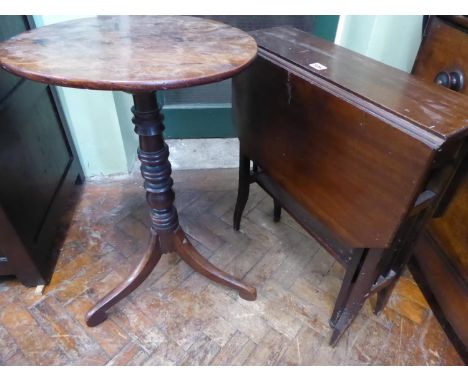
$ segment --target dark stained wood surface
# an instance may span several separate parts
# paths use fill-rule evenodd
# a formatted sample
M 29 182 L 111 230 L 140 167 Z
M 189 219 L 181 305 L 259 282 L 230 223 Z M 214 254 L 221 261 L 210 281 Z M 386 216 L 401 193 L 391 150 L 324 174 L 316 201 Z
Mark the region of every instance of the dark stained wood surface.
M 455 95 L 436 86 L 419 81 L 409 74 L 329 42 L 310 35 L 294 28 L 278 27 L 250 33 L 255 37 L 258 44 L 267 52 L 272 50 L 297 66 L 332 84 L 344 89 L 353 94 L 359 99 L 365 100 L 409 122 L 407 126 L 402 124 L 398 127 L 405 130 L 410 134 L 422 134 L 426 132 L 439 137 L 446 138 L 456 134 L 467 134 L 468 118 L 464 112 L 468 106 L 468 102 Z M 314 69 L 310 64 L 318 63 L 323 65 L 328 69 L 320 70 Z
M 466 156 L 463 164 L 459 170 L 452 185 L 449 198 L 437 217 L 429 222 L 426 231 L 416 249 L 411 268 L 415 278 L 423 291 L 440 323 L 466 363 L 468 363 L 468 327 L 466 320 L 468 313 L 468 156 Z M 424 33 L 424 39 L 417 56 L 413 70 L 414 76 L 432 84 L 437 74 L 442 71 L 449 72 L 455 70 L 465 73 L 465 86 L 457 92 L 441 87 L 441 91 L 459 98 L 465 102 L 468 98 L 468 88 L 466 84 L 466 76 L 468 72 L 468 16 L 445 16 L 443 17 L 431 17 Z M 463 114 L 468 117 L 468 108 Z
M 414 75 L 428 82 L 432 82 L 439 71 L 461 70 L 466 76 L 468 72 L 468 28 L 464 30 L 457 27 L 463 21 L 467 21 L 468 17 L 460 17 L 441 19 L 437 17 L 432 18 L 426 34 L 424 43 L 418 54 L 413 71 Z M 450 203 L 444 212 L 442 217 L 433 220 L 428 228 L 445 252 L 468 286 L 468 157 L 457 179 L 458 187 L 454 192 Z M 458 93 L 447 89 L 441 89 L 464 100 L 468 100 L 468 88 L 466 84 Z M 464 114 L 468 117 L 468 108 Z
M 233 79 L 233 104 L 240 143 L 240 171 L 239 194 L 234 216 L 234 228 L 238 229 L 243 208 L 249 193 L 248 184 L 255 181 L 273 197 L 276 211 L 279 205 L 287 211 L 344 265 L 346 272 L 330 323 L 333 329 L 330 345 L 334 345 L 353 321 L 367 298 L 374 293 L 378 293 L 375 311 L 376 315 L 384 309 L 413 251 L 414 246 L 425 225 L 439 207 L 467 152 L 467 100 L 432 83 L 427 84 L 410 75 L 288 27 L 253 32 L 259 46 L 258 58 L 251 67 Z M 249 160 L 253 161 L 254 169 L 250 172 Z
M 0 66 L 13 73 L 29 79 L 55 85 L 71 87 L 106 90 L 147 91 L 185 87 L 219 81 L 230 77 L 241 70 L 252 61 L 256 54 L 256 44 L 253 38 L 243 31 L 215 21 L 187 16 L 104 16 L 100 17 L 75 20 L 51 25 L 21 34 L 0 45 Z
M 25 247 L 14 228 L 11 224 L 1 205 L 0 206 L 0 257 L 2 257 L 0 264 L 0 276 L 15 274 L 25 285 L 32 284 L 32 280 L 37 283 L 44 284 L 44 281 L 40 272 L 40 271 Z
M 426 231 L 419 242 L 415 250 L 416 254 L 416 261 L 411 261 L 410 268 L 414 277 L 424 294 L 435 315 L 451 340 L 456 347 L 465 363 L 468 363 L 468 334 L 466 320 L 468 316 L 468 308 L 467 291 L 457 277 L 454 277 L 453 267 L 447 262 L 447 248 L 442 246 L 434 240 L 434 236 Z
M 179 225 L 177 210 L 174 206 L 175 195 L 173 191 L 168 147 L 163 138 L 164 127 L 161 107 L 157 104 L 155 90 L 188 87 L 222 80 L 231 77 L 243 69 L 255 58 L 257 49 L 255 40 L 246 33 L 218 22 L 192 17 L 160 16 L 106 16 L 56 24 L 18 35 L 0 45 L 0 66 L 13 73 L 32 80 L 62 86 L 106 90 L 121 90 L 134 93 L 133 121 L 140 143 L 138 152 L 147 200 L 151 208 L 152 226 L 149 246 L 139 264 L 125 281 L 121 283 L 99 301 L 88 313 L 85 320 L 90 327 L 106 321 L 108 309 L 130 293 L 144 281 L 158 263 L 162 254 L 177 251 L 184 260 L 198 272 L 218 283 L 238 290 L 240 297 L 250 300 L 256 299 L 256 289 L 217 268 L 201 256 L 189 242 Z
M 432 18 L 426 32 L 425 41 L 430 42 L 423 45 L 416 58 L 413 70 L 413 74 L 419 78 L 424 80 L 428 83 L 433 83 L 434 79 L 439 72 L 443 70 L 465 69 L 465 77 L 468 73 L 468 40 L 466 36 L 468 32 L 468 25 L 465 30 L 454 27 L 450 24 L 448 20 L 443 20 L 439 18 Z M 468 86 L 466 86 L 458 93 L 468 94 Z M 443 89 L 446 93 L 457 97 L 456 93 L 447 91 Z M 468 16 L 464 18 L 468 20 Z
M 468 134 L 466 113 L 468 100 L 432 84 L 425 83 L 408 74 L 292 28 L 284 27 L 252 32 L 260 48 L 260 56 L 253 65 L 235 79 L 236 96 L 233 102 L 240 139 L 251 158 L 300 203 L 351 248 L 387 248 L 394 238 L 397 228 L 407 212 L 413 205 L 428 175 L 436 154 L 442 162 L 442 151 L 452 152 L 454 148 L 445 147 L 448 141 L 458 142 Z M 318 62 L 328 68 L 324 70 L 316 70 L 308 65 Z
M 458 182 L 458 186 L 444 214 L 439 218 L 433 220 L 427 228 L 433 235 L 439 243 L 439 245 L 445 249 L 449 262 L 456 268 L 464 283 L 468 293 L 468 159 L 465 159 L 464 167 L 460 169 Z M 466 304 L 468 309 L 468 298 Z
M 273 179 L 347 246 L 351 248 L 385 248 L 389 246 L 401 221 L 413 203 L 427 175 L 428 167 L 434 152 L 431 148 L 376 116 L 378 109 L 367 112 L 355 107 L 350 103 L 297 75 L 294 68 L 289 72 L 276 62 L 259 57 L 249 69 L 234 79 L 235 94 L 233 105 L 241 144 L 250 157 Z
M 0 215 L 0 251 L 7 260 L 9 267 L 8 274 L 15 275 L 24 285 L 31 286 L 47 283 L 51 277 L 57 257 L 56 245 L 69 220 L 65 210 L 73 209 L 75 182 L 84 179 L 75 148 L 70 136 L 64 115 L 54 89 L 48 86 L 20 78 L 0 69 L 0 207 L 1 211 Z M 33 27 L 32 20 L 24 16 L 0 16 L 0 41 Z
M 442 15 L 437 17 L 444 19 L 449 23 L 458 28 L 465 29 L 463 30 L 468 31 L 468 16 L 464 15 Z

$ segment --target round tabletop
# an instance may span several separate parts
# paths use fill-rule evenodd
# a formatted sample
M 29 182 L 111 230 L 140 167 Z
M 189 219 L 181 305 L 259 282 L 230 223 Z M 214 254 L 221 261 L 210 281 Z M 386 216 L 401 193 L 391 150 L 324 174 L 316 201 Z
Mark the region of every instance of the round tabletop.
M 183 16 L 102 16 L 94 18 L 80 19 L 46 26 L 20 34 L 0 44 L 0 66 L 13 74 L 44 83 L 69 87 L 105 90 L 121 90 L 130 92 L 149 91 L 180 88 L 220 81 L 236 74 L 248 65 L 256 57 L 257 47 L 254 39 L 245 32 L 222 23 L 202 18 Z

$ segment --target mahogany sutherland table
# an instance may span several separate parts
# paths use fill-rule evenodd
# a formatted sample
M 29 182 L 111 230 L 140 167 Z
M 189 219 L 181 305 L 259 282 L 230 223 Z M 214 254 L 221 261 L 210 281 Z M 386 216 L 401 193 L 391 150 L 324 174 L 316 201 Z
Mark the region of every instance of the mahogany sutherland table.
M 258 59 L 250 67 L 233 80 L 233 106 L 240 143 L 239 192 L 234 214 L 234 228 L 239 229 L 242 213 L 248 198 L 250 184 L 256 182 L 273 197 L 274 219 L 279 219 L 283 207 L 342 264 L 346 271 L 330 322 L 333 329 L 331 344 L 335 344 L 350 325 L 369 296 L 377 294 L 375 313 L 381 312 L 412 253 L 417 240 L 430 217 L 441 216 L 452 195 L 448 190 L 468 155 L 468 100 L 449 90 L 431 83 L 427 84 L 411 75 L 291 27 L 278 27 L 251 32 L 259 47 Z
M 151 234 L 149 246 L 141 261 L 128 279 L 109 293 L 87 314 L 86 321 L 89 326 L 98 325 L 107 318 L 106 311 L 140 285 L 156 266 L 162 254 L 175 251 L 194 269 L 214 281 L 237 290 L 242 298 L 253 301 L 256 297 L 256 289 L 221 271 L 201 256 L 191 244 L 179 225 L 177 211 L 173 204 L 175 196 L 172 186 L 171 167 L 168 157 L 169 151 L 163 137 L 163 116 L 157 103 L 155 91 L 160 90 L 181 88 L 215 82 L 231 77 L 246 67 L 256 57 L 257 47 L 254 39 L 244 32 L 221 23 L 195 17 L 135 16 L 107 16 L 59 23 L 26 32 L 0 44 L 0 64 L 2 68 L 21 77 L 53 85 L 89 89 L 123 91 L 132 93 L 134 102 L 133 108 L 135 131 L 139 136 L 139 147 L 138 152 L 147 200 L 151 210 Z

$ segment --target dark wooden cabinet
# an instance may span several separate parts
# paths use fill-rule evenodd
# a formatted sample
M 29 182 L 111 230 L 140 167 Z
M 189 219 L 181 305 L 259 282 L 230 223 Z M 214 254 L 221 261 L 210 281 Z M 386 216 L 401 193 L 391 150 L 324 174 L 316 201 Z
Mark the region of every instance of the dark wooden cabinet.
M 424 293 L 439 321 L 465 361 L 468 362 L 468 194 L 468 157 L 466 157 L 456 175 L 446 204 L 442 206 L 435 218 L 430 221 L 416 249 L 415 255 L 410 265 L 413 274 Z M 414 75 L 429 83 L 439 82 L 442 86 L 446 86 L 445 92 L 456 94 L 460 102 L 465 102 L 468 98 L 468 85 L 465 77 L 468 73 L 468 16 L 451 16 L 449 17 L 431 17 L 424 31 L 424 38 L 417 56 L 413 71 Z M 465 112 L 465 120 L 468 125 L 468 108 Z M 445 105 L 441 103 L 441 107 L 450 109 L 451 105 Z
M 72 187 L 83 180 L 83 175 L 55 90 L 49 86 L 22 79 L 1 70 L 0 75 L 0 230 L 0 275 L 15 274 L 24 285 L 31 286 L 48 283 L 55 263 L 52 248 L 58 222 L 63 212 Z M 33 27 L 32 19 L 22 16 L 0 16 L 0 41 L 10 37 Z

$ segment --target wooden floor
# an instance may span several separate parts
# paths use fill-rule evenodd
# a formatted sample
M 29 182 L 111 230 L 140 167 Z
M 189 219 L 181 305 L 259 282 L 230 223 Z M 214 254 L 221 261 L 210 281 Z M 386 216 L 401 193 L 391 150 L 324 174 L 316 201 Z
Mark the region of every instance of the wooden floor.
M 258 299 L 254 302 L 244 301 L 234 292 L 212 283 L 195 273 L 174 254 L 165 254 L 156 269 L 140 288 L 110 311 L 109 320 L 96 328 L 87 328 L 82 318 L 96 300 L 129 275 L 147 242 L 148 213 L 139 174 L 88 182 L 83 188 L 52 281 L 42 296 L 36 296 L 33 289 L 26 288 L 13 279 L 0 280 L 0 364 L 13 365 L 357 365 L 460 365 L 461 361 L 438 324 L 417 287 L 407 273 L 399 283 L 387 308 L 380 317 L 373 316 L 369 302 L 335 349 L 327 346 L 331 332 L 328 322 L 344 271 L 325 251 L 284 213 L 281 223 L 272 222 L 272 202 L 260 188 L 254 187 L 241 224 L 241 233 L 232 230 L 233 207 L 236 199 L 237 174 L 235 170 L 195 170 L 174 172 L 176 194 L 181 223 L 199 250 L 215 264 L 258 287 Z

